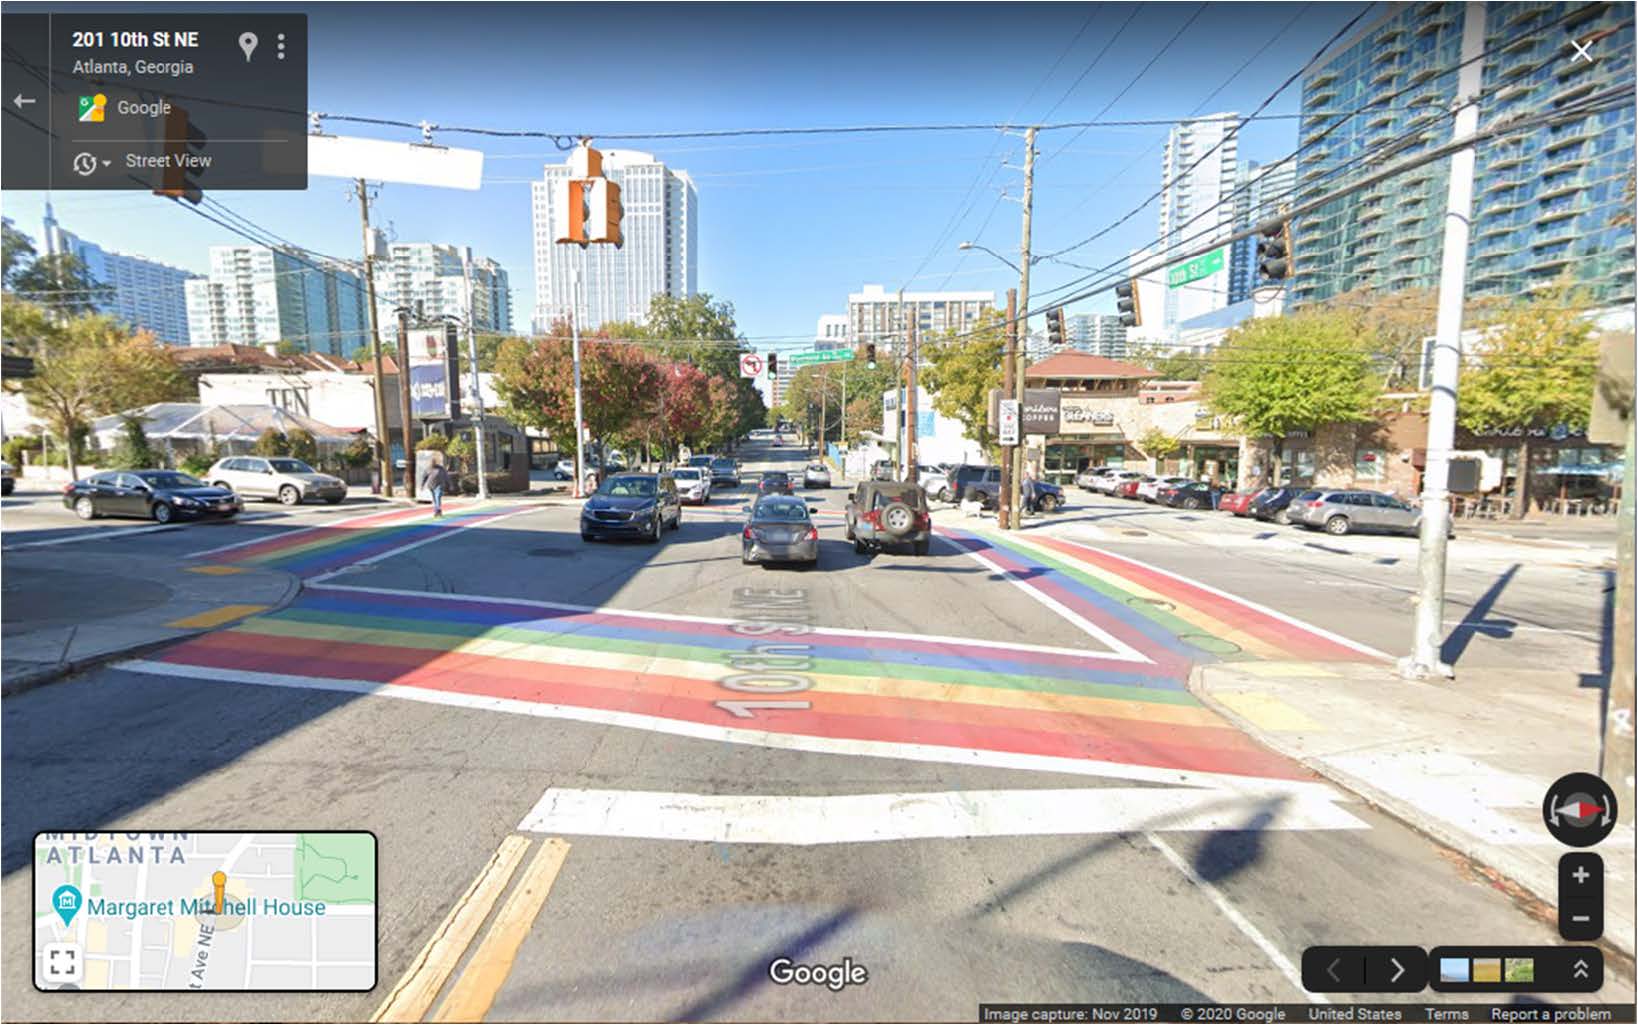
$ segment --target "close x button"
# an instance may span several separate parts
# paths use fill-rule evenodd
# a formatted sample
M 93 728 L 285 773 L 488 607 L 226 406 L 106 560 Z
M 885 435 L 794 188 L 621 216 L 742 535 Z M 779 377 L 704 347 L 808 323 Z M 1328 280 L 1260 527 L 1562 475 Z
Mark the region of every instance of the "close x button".
M 1419 992 L 1427 986 L 1427 959 L 1423 948 L 1411 946 L 1318 946 L 1305 949 L 1302 960 L 1303 987 L 1311 992 Z

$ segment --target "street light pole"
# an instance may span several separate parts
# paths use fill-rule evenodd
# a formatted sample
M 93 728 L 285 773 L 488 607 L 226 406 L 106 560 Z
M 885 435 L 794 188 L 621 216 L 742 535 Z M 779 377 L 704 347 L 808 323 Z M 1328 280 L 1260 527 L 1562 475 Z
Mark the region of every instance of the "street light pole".
M 573 494 L 576 499 L 584 497 L 584 428 L 580 342 L 578 323 L 580 272 L 577 266 L 572 272 L 570 326 L 571 325 L 574 400 L 575 479 Z
M 471 246 L 464 248 L 463 271 L 466 299 L 466 322 L 471 384 L 475 412 L 474 431 L 477 466 L 478 497 L 481 501 L 489 498 L 485 455 L 484 420 L 485 413 L 482 399 L 476 340 L 474 298 L 471 271 L 472 256 Z
M 1454 676 L 1453 668 L 1441 660 L 1444 625 L 1447 541 L 1450 519 L 1448 484 L 1449 462 L 1454 443 L 1458 385 L 1461 367 L 1461 336 L 1476 150 L 1470 144 L 1451 153 L 1433 363 L 1418 556 L 1419 589 L 1415 607 L 1412 652 L 1397 663 L 1401 676 L 1412 680 Z M 1476 133 L 1486 18 L 1484 3 L 1465 3 L 1453 141 L 1468 139 Z

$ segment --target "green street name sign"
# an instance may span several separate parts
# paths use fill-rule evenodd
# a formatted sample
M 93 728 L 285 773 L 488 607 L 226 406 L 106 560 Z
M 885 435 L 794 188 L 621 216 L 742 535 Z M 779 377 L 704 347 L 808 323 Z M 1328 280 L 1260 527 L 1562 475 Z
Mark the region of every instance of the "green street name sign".
M 850 348 L 839 349 L 795 352 L 787 358 L 787 364 L 794 367 L 833 362 L 848 362 L 853 360 L 854 354 Z
M 1192 259 L 1180 265 L 1168 269 L 1167 278 L 1169 287 L 1175 288 L 1208 276 L 1224 269 L 1226 246 Z

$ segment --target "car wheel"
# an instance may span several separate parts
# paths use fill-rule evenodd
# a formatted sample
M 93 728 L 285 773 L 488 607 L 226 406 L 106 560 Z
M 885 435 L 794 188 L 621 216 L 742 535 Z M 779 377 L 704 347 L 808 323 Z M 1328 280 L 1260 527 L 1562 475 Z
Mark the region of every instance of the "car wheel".
M 649 543 L 658 543 L 661 538 L 664 527 L 662 518 L 657 515 L 651 525 L 649 535 L 647 539 Z
M 88 496 L 81 496 L 74 504 L 74 512 L 81 520 L 91 520 L 96 518 L 98 514 L 93 500 Z
M 918 556 L 925 556 L 929 554 L 930 550 L 930 539 L 922 539 L 914 542 L 914 554 Z
M 753 564 L 753 560 L 750 557 L 748 550 L 742 550 L 742 558 L 741 556 L 742 565 L 749 565 Z
M 233 490 L 230 484 L 224 481 L 217 481 L 212 483 L 212 486 L 220 489 L 229 490 Z
M 866 543 L 861 539 L 855 536 L 853 540 L 854 553 L 862 555 L 867 554 L 868 550 Z
M 1042 498 L 1040 502 L 1040 508 L 1042 512 L 1049 513 L 1055 512 L 1059 507 L 1060 501 L 1056 496 L 1048 495 Z
M 293 506 L 299 504 L 301 500 L 301 495 L 299 490 L 295 487 L 291 485 L 285 485 L 279 489 L 277 496 L 279 502 L 286 506 Z
M 1278 525 L 1287 526 L 1292 524 L 1289 508 L 1283 508 L 1274 516 L 1274 520 Z
M 163 524 L 169 523 L 173 519 L 174 511 L 170 505 L 162 501 L 155 502 L 151 510 L 152 517 L 156 523 Z
M 952 500 L 952 493 L 948 486 L 941 488 L 936 495 L 937 500 L 948 503 Z
M 1197 510 L 1201 508 L 1201 503 L 1199 499 L 1193 498 L 1188 498 L 1183 503 L 1183 508 L 1189 510 Z
M 1342 536 L 1348 534 L 1351 528 L 1348 517 L 1339 515 L 1330 517 L 1325 523 L 1326 532 L 1334 536 Z
M 671 523 L 671 529 L 674 531 L 680 530 L 681 522 L 682 519 L 680 507 Z

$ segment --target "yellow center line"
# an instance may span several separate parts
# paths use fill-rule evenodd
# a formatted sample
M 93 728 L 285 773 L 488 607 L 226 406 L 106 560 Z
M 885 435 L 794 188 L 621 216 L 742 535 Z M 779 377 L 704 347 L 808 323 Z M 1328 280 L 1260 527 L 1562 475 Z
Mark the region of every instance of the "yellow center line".
M 497 993 L 508 977 L 518 951 L 542 908 L 569 850 L 569 843 L 557 838 L 548 838 L 542 844 L 519 883 L 500 910 L 484 939 L 432 1019 L 436 1022 L 479 1022 L 487 1015 Z
M 506 838 L 463 896 L 459 899 L 400 980 L 371 1018 L 370 1022 L 420 1022 L 423 1018 L 521 863 L 529 845 L 528 838 L 512 834 Z

